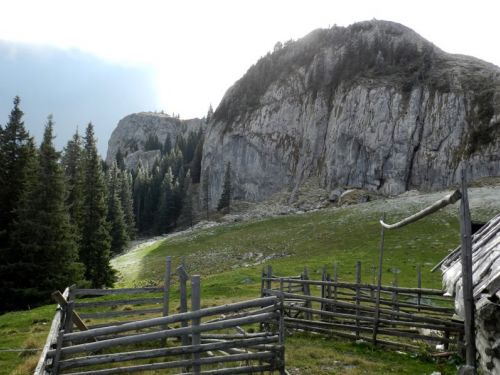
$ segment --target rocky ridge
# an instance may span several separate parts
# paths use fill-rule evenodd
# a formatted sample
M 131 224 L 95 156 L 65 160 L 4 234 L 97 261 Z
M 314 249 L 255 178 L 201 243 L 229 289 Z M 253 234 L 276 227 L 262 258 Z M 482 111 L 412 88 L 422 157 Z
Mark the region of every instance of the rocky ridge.
M 457 182 L 463 161 L 467 161 L 471 178 L 500 175 L 500 68 L 472 57 L 445 53 L 403 25 L 384 21 L 370 21 L 343 27 L 315 31 L 302 39 L 279 46 L 249 69 L 246 75 L 228 90 L 207 128 L 202 162 L 203 174 L 209 175 L 212 203 L 220 197 L 225 164 L 231 162 L 234 199 L 259 202 L 281 191 L 288 191 L 292 201 L 303 182 L 313 177 L 318 179 L 318 187 L 331 191 L 340 186 L 364 189 L 386 195 L 396 195 L 411 189 L 436 190 L 448 187 Z
M 173 144 L 179 135 L 186 140 L 190 132 L 204 131 L 205 125 L 205 119 L 194 119 L 182 120 L 163 113 L 143 112 L 129 115 L 120 120 L 117 126 L 114 130 L 109 140 L 106 161 L 109 165 L 114 160 L 119 150 L 122 153 L 126 166 L 131 169 L 135 169 L 140 160 L 145 165 L 152 165 L 155 159 L 160 156 L 160 150 L 145 150 L 145 144 L 150 137 L 156 137 L 162 145 L 169 136 Z

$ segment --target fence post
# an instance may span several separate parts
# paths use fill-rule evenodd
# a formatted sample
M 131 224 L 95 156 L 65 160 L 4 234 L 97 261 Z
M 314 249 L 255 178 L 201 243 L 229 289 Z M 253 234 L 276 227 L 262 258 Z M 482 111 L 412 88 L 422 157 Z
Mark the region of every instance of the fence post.
M 196 311 L 200 309 L 201 303 L 201 298 L 200 275 L 193 275 L 191 280 L 192 284 L 191 299 L 192 311 Z M 192 326 L 193 330 L 192 335 L 192 345 L 196 346 L 201 344 L 201 340 L 200 333 L 195 333 L 194 328 L 200 325 L 200 318 L 194 318 L 192 321 Z M 201 370 L 201 365 L 195 364 L 193 367 L 193 372 L 195 375 L 199 375 Z M 195 362 L 200 360 L 200 353 L 193 353 L 193 359 Z
M 323 283 L 321 286 L 321 297 L 322 299 L 326 298 L 326 287 Z M 323 267 L 321 281 L 324 282 L 327 280 L 327 276 L 326 267 Z M 321 305 L 320 310 L 326 310 L 326 304 L 323 302 L 321 302 Z
M 398 300 L 398 294 L 397 290 L 394 290 L 392 294 L 392 311 L 395 312 L 399 311 Z M 393 270 L 394 279 L 393 277 L 393 286 L 397 288 L 398 286 L 398 273 L 401 271 L 395 267 Z M 397 320 L 399 316 L 398 314 L 392 314 L 391 319 L 393 320 Z
M 374 287 L 376 283 L 376 266 L 372 264 L 371 269 L 372 282 L 371 280 L 372 287 L 370 289 L 370 294 L 372 299 L 376 298 L 375 297 L 375 291 Z
M 334 312 L 336 311 L 337 297 L 337 292 L 338 274 L 338 270 L 337 263 L 336 261 L 333 265 L 333 273 L 334 291 L 334 303 L 335 304 L 331 305 L 333 313 Z
M 360 300 L 360 295 L 361 273 L 361 261 L 357 261 L 356 264 L 356 298 L 355 296 L 356 302 L 356 337 L 359 338 L 360 336 L 360 323 L 359 318 L 360 310 L 359 312 Z
M 378 327 L 380 315 L 380 297 L 381 291 L 382 275 L 383 265 L 384 243 L 384 228 L 382 225 L 381 230 L 380 249 L 379 258 L 378 275 L 376 301 L 375 314 L 373 330 L 373 345 L 376 345 L 377 341 L 377 337 Z M 382 216 L 382 222 L 385 218 L 384 214 Z
M 308 284 L 307 282 L 303 284 L 303 287 L 304 295 L 309 296 L 311 295 L 309 282 Z M 303 278 L 303 280 L 309 281 L 308 268 L 304 267 Z M 309 300 L 307 300 L 305 304 L 306 308 L 311 308 L 313 303 Z M 310 312 L 306 312 L 305 316 L 307 320 L 312 320 L 312 315 Z
M 164 278 L 163 303 L 163 316 L 168 316 L 169 312 L 169 297 L 170 293 L 171 273 L 171 257 L 167 255 L 166 260 L 166 265 Z M 163 329 L 166 329 L 165 325 Z
M 63 337 L 65 332 L 62 328 L 59 332 L 57 339 L 55 356 L 52 363 L 52 368 L 50 374 L 53 375 L 58 375 L 59 373 L 59 363 L 61 356 L 61 350 L 63 346 Z
M 272 277 L 272 267 L 273 266 L 270 265 L 266 266 L 266 276 L 268 280 L 266 280 L 266 288 L 267 290 L 271 290 L 272 288 L 272 281 L 270 280 Z
M 168 316 L 169 310 L 169 299 L 170 295 L 171 277 L 171 257 L 167 255 L 166 260 L 166 265 L 164 278 L 163 299 L 163 310 L 162 315 L 164 316 Z M 166 338 L 161 340 L 162 346 L 165 346 L 166 342 Z M 162 330 L 166 330 L 168 328 L 167 325 L 162 325 Z
M 421 297 L 422 278 L 421 276 L 421 266 L 419 263 L 417 266 L 417 286 L 418 290 L 417 299 L 418 310 L 420 313 Z
M 182 313 L 187 312 L 187 286 L 186 284 L 189 277 L 183 265 L 176 268 L 179 276 L 180 290 L 180 312 Z M 182 345 L 184 346 L 189 344 L 187 335 L 182 335 Z M 187 321 L 182 321 L 181 324 L 182 327 L 187 327 L 188 325 Z
M 278 368 L 281 375 L 286 375 L 285 368 L 285 352 L 284 354 L 285 346 L 285 335 L 284 312 L 284 298 L 283 294 L 284 290 L 283 278 L 280 277 L 280 312 L 278 325 L 279 333 L 279 339 L 278 344 L 280 345 L 278 361 Z
M 472 250 L 472 246 L 471 223 L 469 207 L 467 185 L 466 166 L 462 167 L 461 184 L 462 196 L 460 206 L 461 253 L 462 280 L 464 311 L 464 322 L 466 357 L 466 365 L 461 368 L 459 372 L 465 372 L 470 370 L 475 371 L 476 365 L 476 352 L 474 326 L 474 310 L 473 285 Z

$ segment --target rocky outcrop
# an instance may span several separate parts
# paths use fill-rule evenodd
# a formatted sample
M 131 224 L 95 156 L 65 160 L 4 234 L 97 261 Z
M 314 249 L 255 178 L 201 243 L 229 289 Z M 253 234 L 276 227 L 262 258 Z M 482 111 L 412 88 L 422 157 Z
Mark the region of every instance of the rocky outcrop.
M 212 202 L 216 202 L 221 193 L 225 164 L 231 162 L 233 197 L 257 202 L 283 189 L 289 189 L 291 197 L 301 182 L 310 177 L 318 177 L 322 186 L 330 190 L 340 186 L 365 189 L 388 195 L 397 194 L 410 189 L 431 190 L 448 187 L 456 182 L 464 159 L 468 162 L 471 178 L 500 175 L 500 68 L 471 57 L 447 54 L 404 26 L 386 21 L 371 21 L 355 24 L 346 28 L 336 27 L 326 30 L 317 30 L 304 38 L 278 47 L 249 69 L 246 75 L 228 90 L 207 129 L 202 163 L 203 173 L 209 176 Z
M 161 113 L 143 112 L 129 115 L 120 120 L 117 126 L 114 130 L 108 142 L 108 147 L 106 161 L 109 165 L 114 160 L 118 152 L 120 151 L 125 161 L 126 166 L 131 169 L 135 169 L 140 160 L 145 165 L 152 165 L 154 159 L 160 156 L 160 151 L 157 149 L 147 149 L 148 140 L 152 139 L 162 145 L 169 136 L 173 145 L 179 136 L 185 139 L 193 132 L 204 131 L 205 127 L 205 119 L 195 119 L 183 120 Z

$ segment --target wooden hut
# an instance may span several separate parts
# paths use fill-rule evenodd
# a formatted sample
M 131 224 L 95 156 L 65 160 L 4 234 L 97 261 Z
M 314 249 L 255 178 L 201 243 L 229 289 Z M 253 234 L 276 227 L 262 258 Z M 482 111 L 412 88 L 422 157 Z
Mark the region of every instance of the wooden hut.
M 500 214 L 498 214 L 473 235 L 472 242 L 473 288 L 473 294 L 475 309 L 475 341 L 477 350 L 478 364 L 485 374 L 500 374 Z M 456 313 L 462 320 L 464 316 L 464 303 L 462 289 L 462 267 L 459 247 L 445 258 L 440 265 L 443 273 L 443 284 L 446 292 L 455 297 L 455 305 Z

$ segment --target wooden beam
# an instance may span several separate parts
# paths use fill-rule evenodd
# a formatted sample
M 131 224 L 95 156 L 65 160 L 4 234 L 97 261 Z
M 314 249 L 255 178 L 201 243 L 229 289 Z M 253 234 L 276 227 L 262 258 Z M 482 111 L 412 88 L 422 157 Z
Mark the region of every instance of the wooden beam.
M 86 331 L 89 329 L 88 328 L 83 321 L 76 311 L 72 310 L 71 313 L 71 320 L 72 318 L 74 324 L 82 331 Z M 66 308 L 68 304 L 68 303 L 66 299 L 60 292 L 61 291 L 54 291 L 51 296 L 61 307 Z

